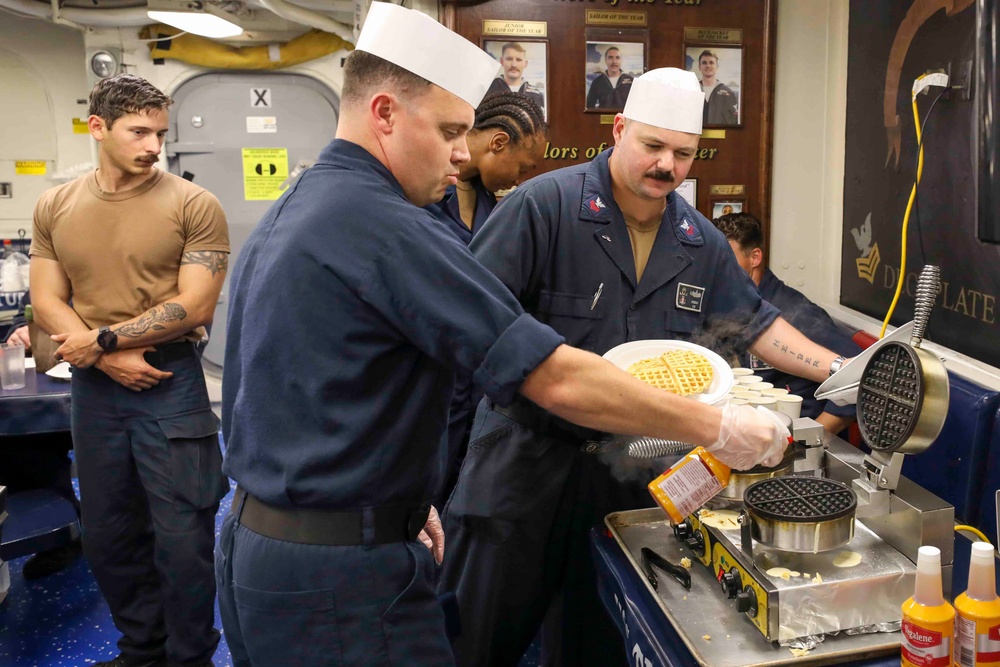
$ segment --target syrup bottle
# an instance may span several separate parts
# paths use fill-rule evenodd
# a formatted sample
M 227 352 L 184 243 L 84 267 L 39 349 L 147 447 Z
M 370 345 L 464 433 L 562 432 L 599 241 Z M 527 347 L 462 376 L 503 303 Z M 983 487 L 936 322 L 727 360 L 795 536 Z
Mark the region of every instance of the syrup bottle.
M 940 550 L 932 546 L 921 546 L 918 552 L 915 592 L 902 606 L 901 667 L 951 667 L 952 649 L 956 610 L 943 598 Z
M 960 667 L 1000 667 L 1000 599 L 996 594 L 994 550 L 988 542 L 977 542 L 972 545 L 968 586 L 967 590 L 955 599 L 956 604 L 954 664 Z

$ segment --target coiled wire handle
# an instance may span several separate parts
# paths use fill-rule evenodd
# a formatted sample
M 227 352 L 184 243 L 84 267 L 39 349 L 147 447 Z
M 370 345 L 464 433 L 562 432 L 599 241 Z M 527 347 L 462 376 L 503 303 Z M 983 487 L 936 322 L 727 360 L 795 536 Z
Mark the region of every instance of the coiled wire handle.
M 918 280 L 915 301 L 914 326 L 911 335 L 910 345 L 915 348 L 919 348 L 925 334 L 928 321 L 938 293 L 940 289 L 940 278 L 941 272 L 940 267 L 933 265 L 924 265 Z
M 691 444 L 673 440 L 666 440 L 646 437 L 634 440 L 628 444 L 628 455 L 633 458 L 642 459 L 646 459 L 657 458 L 669 455 L 688 451 L 695 446 Z

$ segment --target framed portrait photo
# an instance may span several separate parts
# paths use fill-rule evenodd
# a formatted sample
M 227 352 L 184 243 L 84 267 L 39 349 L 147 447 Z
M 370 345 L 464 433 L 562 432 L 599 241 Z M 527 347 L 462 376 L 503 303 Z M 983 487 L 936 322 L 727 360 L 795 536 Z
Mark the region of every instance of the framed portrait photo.
M 745 199 L 733 198 L 724 198 L 712 199 L 710 202 L 710 219 L 714 220 L 724 215 L 732 213 L 742 213 L 745 207 Z
M 693 208 L 697 209 L 697 178 L 686 178 L 681 184 L 677 186 L 676 190 L 677 194 L 690 204 Z
M 743 123 L 742 104 L 743 80 L 743 47 L 738 45 L 725 45 L 707 44 L 703 45 L 685 44 L 685 69 L 697 75 L 706 96 L 703 119 L 703 127 L 716 128 L 740 127 Z
M 542 40 L 511 37 L 483 39 L 481 45 L 484 50 L 500 62 L 502 69 L 497 77 L 492 83 L 484 99 L 496 94 L 506 92 L 518 92 L 526 95 L 540 106 L 547 121 L 548 119 L 548 41 Z
M 631 88 L 632 81 L 646 71 L 648 54 L 648 30 L 630 29 L 587 28 L 586 32 L 584 85 L 585 93 L 585 111 L 603 113 L 617 112 L 623 109 Z

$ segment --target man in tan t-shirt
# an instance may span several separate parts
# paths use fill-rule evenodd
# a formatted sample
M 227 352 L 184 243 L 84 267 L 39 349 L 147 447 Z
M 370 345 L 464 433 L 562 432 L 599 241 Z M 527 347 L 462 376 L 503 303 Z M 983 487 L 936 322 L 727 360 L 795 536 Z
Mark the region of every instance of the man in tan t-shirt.
M 154 167 L 168 129 L 170 99 L 142 78 L 125 74 L 100 81 L 91 93 L 88 127 L 99 146 L 98 170 L 45 192 L 36 205 L 31 253 L 31 286 L 36 321 L 60 346 L 56 353 L 75 367 L 72 385 L 72 432 L 81 491 L 84 551 L 121 634 L 118 657 L 98 664 L 117 667 L 209 665 L 220 636 L 214 625 L 214 516 L 229 486 L 222 472 L 217 419 L 212 412 L 195 343 L 202 339 L 212 318 L 228 264 L 229 243 L 226 220 L 218 200 L 203 188 Z

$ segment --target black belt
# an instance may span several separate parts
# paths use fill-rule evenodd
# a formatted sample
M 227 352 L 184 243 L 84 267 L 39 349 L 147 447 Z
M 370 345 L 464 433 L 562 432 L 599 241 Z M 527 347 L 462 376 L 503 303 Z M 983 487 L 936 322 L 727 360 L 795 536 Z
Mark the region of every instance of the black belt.
M 411 503 L 393 503 L 351 511 L 329 510 L 306 508 L 284 508 L 268 505 L 237 487 L 231 508 L 240 523 L 256 533 L 275 539 L 296 543 L 330 546 L 350 546 L 383 544 L 415 540 L 426 523 L 430 506 L 429 502 L 416 507 Z
M 154 351 L 146 352 L 144 355 L 146 361 L 155 367 L 161 364 L 174 362 L 189 358 L 195 355 L 195 349 L 194 344 L 188 341 L 180 341 L 182 342 L 167 343 L 156 346 Z
M 596 442 L 611 440 L 613 436 L 605 432 L 576 425 L 557 417 L 537 406 L 516 400 L 509 406 L 505 407 L 499 405 L 486 398 L 487 406 L 493 410 L 526 427 L 541 435 L 559 440 L 563 440 L 576 444 L 581 440 Z

